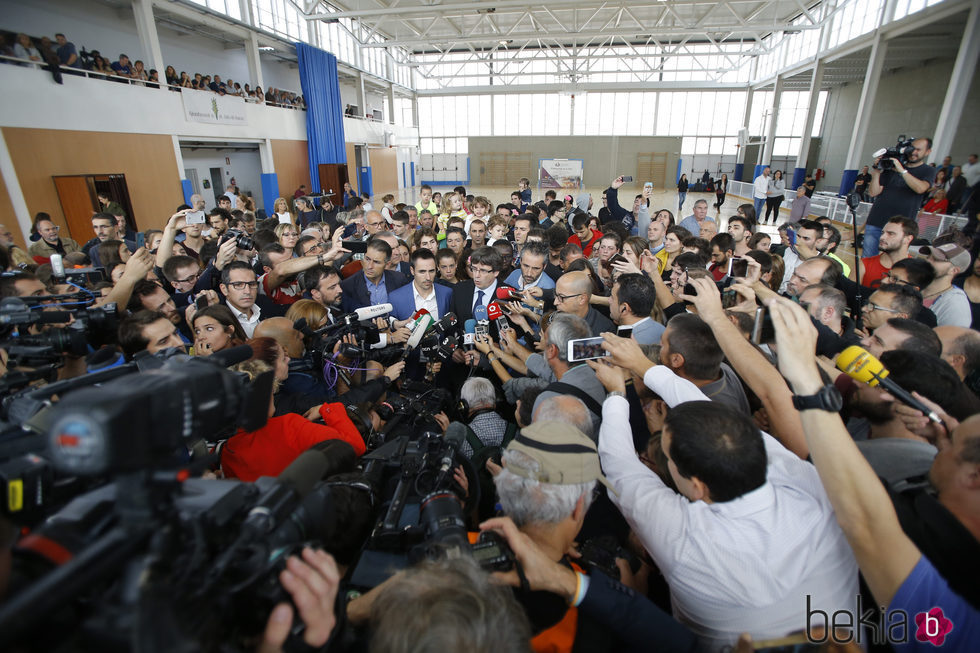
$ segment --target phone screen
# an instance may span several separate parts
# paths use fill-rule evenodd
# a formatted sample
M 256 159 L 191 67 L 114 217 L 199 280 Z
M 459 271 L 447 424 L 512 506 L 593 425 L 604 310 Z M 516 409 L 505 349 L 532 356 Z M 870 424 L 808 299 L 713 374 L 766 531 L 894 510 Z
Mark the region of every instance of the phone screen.
M 367 243 L 359 240 L 344 240 L 340 243 L 344 248 L 355 254 L 362 254 L 366 253 L 367 247 Z
M 633 327 L 632 325 L 620 325 L 617 329 L 617 336 L 621 337 L 628 338 L 632 337 Z
M 185 221 L 187 225 L 194 224 L 205 224 L 205 215 L 204 211 L 192 211 L 185 214 Z
M 609 356 L 608 352 L 602 347 L 604 340 L 601 336 L 597 337 L 571 340 L 568 343 L 567 357 L 569 362 L 597 359 Z
M 631 176 L 623 176 L 622 179 L 624 183 L 633 181 L 633 177 Z
M 140 232 L 136 234 L 136 242 L 137 248 L 141 248 L 145 246 L 145 237 L 144 233 Z
M 208 306 L 208 298 L 202 293 L 197 297 L 195 301 L 197 310 L 200 310 Z
M 756 310 L 751 339 L 754 344 L 770 344 L 775 342 L 775 332 L 771 317 L 765 307 L 758 307 Z
M 741 278 L 746 277 L 748 273 L 748 261 L 741 257 L 733 257 L 729 262 L 729 266 L 728 275 L 732 277 Z

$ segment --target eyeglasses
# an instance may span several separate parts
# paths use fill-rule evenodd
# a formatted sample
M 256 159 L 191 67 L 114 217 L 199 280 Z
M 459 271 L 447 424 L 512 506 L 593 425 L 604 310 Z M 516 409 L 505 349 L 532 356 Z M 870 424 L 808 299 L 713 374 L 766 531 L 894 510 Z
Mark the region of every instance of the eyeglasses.
M 471 267 L 472 273 L 477 274 L 493 274 L 494 270 L 489 268 L 485 268 Z
M 238 281 L 234 282 L 231 282 L 227 285 L 237 291 L 243 291 L 246 287 L 250 289 L 257 289 L 259 285 L 258 281 L 252 281 L 248 282 L 244 281 Z
M 173 281 L 174 284 L 189 283 L 194 282 L 198 280 L 200 276 L 200 272 L 192 275 L 184 279 L 177 279 Z
M 317 243 L 315 243 L 309 247 L 305 250 L 304 254 L 309 254 L 310 252 L 317 251 L 322 251 L 322 249 L 321 244 Z
M 888 283 L 908 285 L 913 285 L 908 281 L 900 278 L 890 273 L 886 273 L 882 279 Z
M 565 295 L 555 292 L 555 300 L 559 302 L 563 303 L 568 300 L 575 297 L 581 296 L 583 293 L 572 294 L 570 295 Z
M 879 310 L 892 313 L 900 313 L 900 311 L 886 307 L 870 302 L 868 302 L 862 309 L 870 312 L 875 310 Z

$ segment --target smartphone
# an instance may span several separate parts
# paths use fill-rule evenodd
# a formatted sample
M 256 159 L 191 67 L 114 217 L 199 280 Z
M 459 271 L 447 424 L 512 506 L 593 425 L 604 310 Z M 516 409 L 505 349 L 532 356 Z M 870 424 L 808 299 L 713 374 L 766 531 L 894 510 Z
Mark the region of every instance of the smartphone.
M 610 356 L 603 346 L 604 339 L 600 336 L 596 337 L 571 340 L 567 343 L 567 358 L 569 362 L 597 359 Z
M 366 253 L 367 247 L 367 242 L 358 240 L 344 240 L 340 242 L 344 248 L 355 254 L 362 254 Z
M 629 261 L 622 255 L 617 253 L 606 261 L 601 262 L 602 267 L 607 269 L 611 269 L 615 263 Z
M 651 182 L 647 182 L 644 184 L 644 188 L 647 189 L 653 189 L 653 183 Z
M 775 342 L 775 332 L 771 317 L 765 307 L 757 307 L 751 337 L 752 342 L 758 345 L 763 344 L 770 344 Z
M 208 298 L 203 294 L 205 293 L 200 293 L 196 299 L 195 302 L 197 310 L 200 310 L 208 306 Z
M 631 182 L 633 181 L 633 177 L 631 176 L 622 176 L 622 179 L 624 183 Z
M 727 274 L 730 277 L 742 278 L 747 276 L 748 272 L 748 262 L 742 257 L 733 257 L 729 260 L 729 264 Z
M 138 249 L 145 247 L 145 236 L 143 232 L 138 232 L 136 235 L 136 244 Z
M 787 236 L 790 246 L 796 246 L 796 235 L 795 230 L 791 229 L 786 229 Z
M 629 338 L 632 337 L 633 327 L 632 325 L 620 325 L 617 329 L 617 336 L 625 338 Z
M 185 214 L 185 221 L 187 225 L 196 224 L 204 224 L 206 220 L 204 211 L 190 211 Z

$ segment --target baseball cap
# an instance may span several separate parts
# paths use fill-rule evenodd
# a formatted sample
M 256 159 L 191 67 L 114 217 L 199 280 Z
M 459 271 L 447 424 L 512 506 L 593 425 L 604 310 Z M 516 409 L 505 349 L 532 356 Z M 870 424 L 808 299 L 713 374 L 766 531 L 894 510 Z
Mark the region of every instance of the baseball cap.
M 962 271 L 969 269 L 971 261 L 970 253 L 954 243 L 948 243 L 940 246 L 922 246 L 914 249 L 910 247 L 910 251 L 914 251 L 919 257 L 926 258 L 931 256 L 938 260 L 947 261 L 957 268 Z
M 507 449 L 517 451 L 537 461 L 539 470 L 529 470 L 508 461 L 507 468 L 510 472 L 535 481 L 559 485 L 585 483 L 596 479 L 616 495 L 615 490 L 602 473 L 596 445 L 589 437 L 572 425 L 556 421 L 540 421 L 525 427 L 509 444 Z

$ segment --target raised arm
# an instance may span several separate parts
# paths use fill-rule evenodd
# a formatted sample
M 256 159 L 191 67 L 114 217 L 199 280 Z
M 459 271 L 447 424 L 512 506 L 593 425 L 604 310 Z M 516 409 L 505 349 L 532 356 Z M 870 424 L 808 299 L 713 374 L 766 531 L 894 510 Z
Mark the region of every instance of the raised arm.
M 700 316 L 710 327 L 726 358 L 737 373 L 762 402 L 769 416 L 773 434 L 790 450 L 801 458 L 806 459 L 809 454 L 799 413 L 792 405 L 792 393 L 776 368 L 772 366 L 762 353 L 746 340 L 730 320 L 722 307 L 720 294 L 713 280 L 703 278 L 690 281 L 697 291 L 696 297 L 682 296 L 694 303 Z
M 845 428 L 838 413 L 816 409 L 800 411 L 802 422 L 811 456 L 835 512 L 837 519 L 854 552 L 860 568 L 876 600 L 883 606 L 889 605 L 900 587 L 918 562 L 921 554 L 900 526 L 894 507 L 883 485 Z M 823 386 L 815 358 L 816 330 L 805 310 L 789 300 L 779 298 L 768 302 L 780 351 L 779 362 L 780 369 L 798 395 L 816 394 Z

